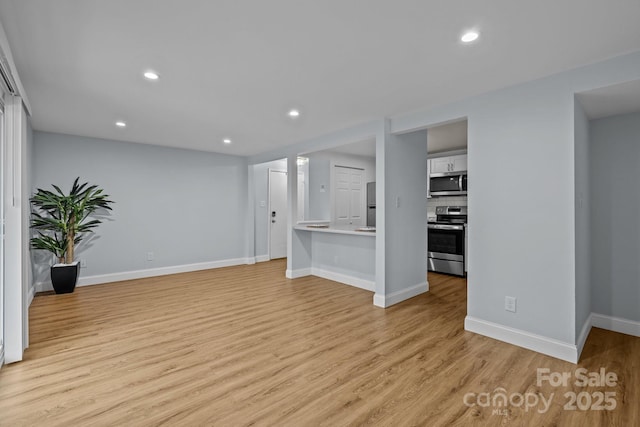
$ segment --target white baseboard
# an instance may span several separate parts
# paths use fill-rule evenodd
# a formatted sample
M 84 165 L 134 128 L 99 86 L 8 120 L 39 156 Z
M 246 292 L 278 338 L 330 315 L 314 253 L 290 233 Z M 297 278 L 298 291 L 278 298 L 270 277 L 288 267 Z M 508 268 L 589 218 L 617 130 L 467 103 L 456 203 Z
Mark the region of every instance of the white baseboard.
M 398 303 L 406 300 L 416 296 L 423 293 L 428 292 L 429 286 L 428 282 L 424 282 L 414 286 L 392 293 L 388 295 L 375 294 L 373 300 L 373 304 L 379 307 L 386 308 Z
M 578 337 L 577 344 L 577 360 L 579 360 L 581 354 L 589 334 L 592 328 L 593 320 L 593 313 L 591 313 L 586 320 L 584 324 Z
M 311 274 L 319 277 L 338 282 L 352 286 L 369 291 L 374 292 L 375 290 L 375 281 L 368 280 L 359 278 L 352 276 L 313 267 L 311 269 Z
M 293 279 L 307 276 L 311 275 L 311 268 L 305 268 L 301 269 L 293 270 L 287 269 L 285 273 L 286 278 L 291 279 Z
M 521 330 L 467 316 L 465 319 L 465 330 L 489 337 L 498 340 L 544 354 L 573 363 L 577 363 L 578 359 L 578 355 L 577 346 L 572 344 L 553 339 Z
M 591 313 L 592 327 L 604 329 L 633 336 L 640 337 L 640 322 L 630 320 L 617 317 L 609 316 L 595 313 Z
M 4 348 L 2 344 L 0 344 L 0 367 L 1 369 L 4 364 L 5 359 L 4 356 Z
M 256 262 L 263 262 L 270 261 L 270 258 L 268 254 L 264 255 L 259 255 L 255 257 Z
M 248 258 L 231 259 L 190 264 L 132 271 L 82 277 L 78 279 L 77 286 L 87 286 L 127 280 L 131 280 L 150 277 L 211 269 L 232 266 L 247 264 Z M 35 292 L 41 292 L 53 289 L 50 283 L 40 282 L 35 283 Z
M 36 291 L 36 285 L 34 282 L 30 288 L 28 296 L 28 301 L 27 306 L 28 308 L 31 304 L 34 298 Z

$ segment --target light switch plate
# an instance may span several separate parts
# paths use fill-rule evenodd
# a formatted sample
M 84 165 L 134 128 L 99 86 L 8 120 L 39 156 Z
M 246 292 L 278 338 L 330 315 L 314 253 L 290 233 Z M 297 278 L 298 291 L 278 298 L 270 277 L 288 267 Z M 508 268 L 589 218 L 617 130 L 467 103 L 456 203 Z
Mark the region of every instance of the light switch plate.
M 517 301 L 515 297 L 505 296 L 505 310 L 508 311 L 516 313 L 516 307 Z

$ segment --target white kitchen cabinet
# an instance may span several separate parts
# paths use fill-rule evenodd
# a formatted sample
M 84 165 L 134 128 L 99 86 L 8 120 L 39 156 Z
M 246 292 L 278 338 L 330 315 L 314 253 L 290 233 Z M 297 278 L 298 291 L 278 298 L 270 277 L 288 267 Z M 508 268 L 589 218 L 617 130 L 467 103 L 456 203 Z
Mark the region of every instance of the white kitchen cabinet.
M 440 158 L 435 158 L 431 159 L 431 174 L 449 172 L 451 168 L 450 157 L 442 157 Z
M 452 167 L 452 172 L 456 172 L 467 171 L 467 154 L 463 154 L 465 155 L 459 155 L 450 157 L 450 159 Z
M 467 154 L 460 155 L 450 156 L 445 157 L 431 158 L 431 173 L 433 174 L 437 173 L 458 172 L 467 171 Z

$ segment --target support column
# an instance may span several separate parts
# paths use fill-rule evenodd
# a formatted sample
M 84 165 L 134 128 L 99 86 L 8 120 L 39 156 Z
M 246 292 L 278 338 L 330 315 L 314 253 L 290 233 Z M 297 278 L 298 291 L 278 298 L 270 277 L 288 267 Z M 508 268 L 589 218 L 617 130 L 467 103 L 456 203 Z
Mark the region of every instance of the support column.
M 287 192 L 288 196 L 287 200 L 288 208 L 287 231 L 287 263 L 286 278 L 293 278 L 311 275 L 311 233 L 294 230 L 293 227 L 297 222 L 297 210 L 298 206 L 297 199 L 297 155 L 289 155 L 287 158 Z
M 389 135 L 389 126 L 387 121 L 377 143 L 377 166 L 376 171 L 378 183 L 377 188 L 377 238 L 376 247 L 377 251 L 376 292 L 374 299 L 374 306 L 387 307 L 428 291 L 426 234 L 427 230 L 427 134 L 425 130 L 399 135 Z

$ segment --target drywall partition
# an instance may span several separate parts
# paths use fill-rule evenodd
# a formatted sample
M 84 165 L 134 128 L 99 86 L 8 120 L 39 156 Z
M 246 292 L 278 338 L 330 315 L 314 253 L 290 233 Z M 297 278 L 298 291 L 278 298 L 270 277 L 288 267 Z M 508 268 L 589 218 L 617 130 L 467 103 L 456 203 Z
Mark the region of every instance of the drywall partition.
M 593 241 L 591 259 L 592 293 L 591 297 L 592 309 L 595 315 L 608 317 L 611 324 L 609 329 L 617 330 L 615 323 L 628 323 L 630 329 L 622 332 L 640 334 L 640 194 L 637 187 L 640 182 L 640 113 L 609 117 L 591 121 L 590 125 L 591 211 L 591 222 L 590 229 Z
M 269 169 L 282 170 L 287 171 L 287 163 L 286 159 L 282 159 L 250 166 L 253 168 L 253 174 L 255 197 L 254 212 L 255 242 L 255 256 L 257 261 L 264 261 L 268 260 L 268 229 L 269 225 L 268 210 L 268 177 Z
M 312 255 L 311 274 L 350 284 L 374 292 L 375 282 L 375 237 L 365 233 L 358 235 L 347 235 L 309 231 L 305 231 L 311 238 Z
M 245 263 L 245 233 L 247 201 L 247 164 L 245 158 L 210 153 L 49 133 L 34 132 L 34 187 L 50 188 L 52 182 L 67 190 L 76 177 L 100 185 L 114 200 L 113 212 L 97 230 L 95 235 L 78 248 L 77 257 L 86 261 L 86 267 L 81 268 L 80 285 Z M 37 279 L 42 290 L 50 287 L 47 270 L 51 258 L 39 251 L 33 253 L 40 269 Z
M 386 234 L 385 245 L 385 282 L 384 292 L 380 293 L 377 288 L 374 298 L 374 304 L 381 307 L 387 307 L 427 291 L 427 252 L 426 241 L 427 219 L 427 177 L 426 170 L 427 148 L 427 130 L 400 135 L 387 135 L 384 144 L 384 178 L 382 182 L 386 195 L 378 205 L 384 205 L 385 216 L 384 229 Z
M 576 361 L 578 356 L 576 329 L 576 278 L 575 217 L 574 93 L 640 78 L 640 52 L 489 93 L 432 110 L 405 115 L 392 120 L 391 132 L 405 132 L 461 117 L 468 116 L 469 227 L 474 232 L 469 237 L 469 252 L 474 254 L 469 263 L 467 329 L 567 360 Z M 504 310 L 504 296 L 517 297 L 517 312 L 513 313 Z
M 585 112 L 578 101 L 574 99 L 574 141 L 575 149 L 574 153 L 575 159 L 575 223 L 576 281 L 575 286 L 576 312 L 575 331 L 579 354 L 590 331 L 591 297 L 591 285 L 590 260 L 591 250 L 590 213 L 590 201 L 589 138 L 589 122 Z
M 306 217 L 310 220 L 329 220 L 331 217 L 331 205 L 330 192 L 331 172 L 330 159 L 322 153 L 311 153 L 305 156 L 309 158 L 308 168 L 309 174 L 307 182 L 307 187 L 309 211 Z
M 289 155 L 287 158 L 288 171 L 296 171 L 296 173 L 289 173 L 287 177 L 287 195 L 288 215 L 287 238 L 287 268 L 285 274 L 287 278 L 295 278 L 310 275 L 312 264 L 312 236 L 307 232 L 292 229 L 297 220 L 297 198 L 298 194 L 297 189 L 298 182 L 297 175 L 297 155 Z

